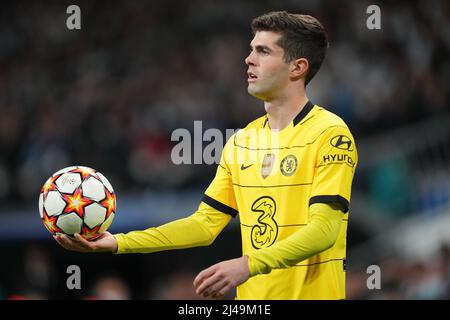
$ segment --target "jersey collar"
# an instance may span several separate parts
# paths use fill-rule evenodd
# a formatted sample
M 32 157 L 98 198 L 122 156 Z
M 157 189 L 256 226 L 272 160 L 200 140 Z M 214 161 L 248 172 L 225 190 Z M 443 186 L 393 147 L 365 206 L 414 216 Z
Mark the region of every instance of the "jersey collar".
M 308 101 L 303 108 L 296 116 L 293 120 L 293 126 L 296 126 L 302 120 L 306 117 L 309 112 L 313 109 L 314 105 L 313 103 L 308 100 Z M 263 127 L 264 129 L 268 122 L 268 116 L 266 113 L 266 117 L 263 124 Z
M 300 121 L 304 119 L 309 112 L 311 111 L 314 106 L 315 105 L 311 102 L 309 100 L 298 115 L 294 118 L 293 122 L 293 126 L 296 126 Z

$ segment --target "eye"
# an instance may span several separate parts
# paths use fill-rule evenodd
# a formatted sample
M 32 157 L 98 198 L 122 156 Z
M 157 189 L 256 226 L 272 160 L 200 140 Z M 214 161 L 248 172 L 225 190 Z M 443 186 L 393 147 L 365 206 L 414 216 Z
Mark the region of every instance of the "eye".
M 270 53 L 268 49 L 264 48 L 257 48 L 257 52 L 260 54 L 264 55 L 268 55 Z

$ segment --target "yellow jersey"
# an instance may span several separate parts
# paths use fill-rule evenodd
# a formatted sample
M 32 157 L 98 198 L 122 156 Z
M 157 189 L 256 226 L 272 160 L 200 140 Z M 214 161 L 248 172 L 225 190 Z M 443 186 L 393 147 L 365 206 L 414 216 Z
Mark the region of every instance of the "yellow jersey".
M 233 216 L 239 214 L 242 240 L 242 250 L 244 255 L 254 250 L 260 250 L 288 237 L 308 224 L 308 209 L 312 203 L 341 203 L 345 213 L 338 238 L 332 247 L 289 268 L 272 270 L 270 273 L 253 276 L 237 288 L 237 299 L 345 299 L 345 269 L 347 224 L 352 182 L 358 160 L 358 155 L 354 139 L 347 126 L 341 118 L 321 107 L 308 102 L 302 110 L 286 128 L 276 131 L 269 128 L 267 115 L 257 119 L 231 137 L 225 145 L 216 175 L 206 191 L 202 201 L 215 209 Z

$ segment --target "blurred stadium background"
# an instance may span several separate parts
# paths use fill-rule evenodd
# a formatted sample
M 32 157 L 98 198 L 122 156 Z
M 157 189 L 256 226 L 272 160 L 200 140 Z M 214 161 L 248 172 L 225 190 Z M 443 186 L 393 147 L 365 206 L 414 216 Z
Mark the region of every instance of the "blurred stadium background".
M 450 63 L 450 2 L 443 0 L 389 1 L 208 1 L 55 1 L 2 1 L 0 15 L 0 299 L 195 299 L 191 281 L 197 272 L 211 264 L 240 255 L 239 224 L 234 220 L 210 247 L 143 255 L 80 254 L 65 251 L 57 245 L 40 221 L 37 204 L 40 187 L 49 175 L 63 167 L 76 164 L 93 167 L 105 174 L 112 183 L 118 196 L 118 212 L 110 231 L 117 232 L 148 228 L 190 214 L 196 209 L 205 188 L 214 175 L 215 165 L 173 165 L 170 159 L 171 134 L 176 127 L 193 130 L 193 120 L 203 120 L 203 128 L 241 128 L 264 112 L 261 103 L 247 94 L 245 59 L 251 39 L 250 22 L 253 17 L 272 10 L 286 10 L 311 14 L 319 18 L 328 30 L 331 46 L 323 67 L 308 89 L 310 99 L 344 117 L 355 137 L 361 155 L 354 183 L 348 234 L 347 295 L 349 299 L 450 299 L 450 111 L 449 105 Z M 66 27 L 66 7 L 78 3 L 82 12 L 82 30 L 70 32 Z M 82 290 L 66 289 L 66 267 L 79 264 L 82 272 Z M 381 7 L 382 30 L 368 30 L 366 9 L 372 3 Z M 368 290 L 366 268 L 373 263 L 381 267 L 381 290 Z

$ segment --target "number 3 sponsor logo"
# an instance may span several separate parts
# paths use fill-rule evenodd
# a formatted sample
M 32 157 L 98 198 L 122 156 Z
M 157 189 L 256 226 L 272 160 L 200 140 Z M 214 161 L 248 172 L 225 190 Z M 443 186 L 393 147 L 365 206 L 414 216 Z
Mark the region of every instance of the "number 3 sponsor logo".
M 259 249 L 271 246 L 275 241 L 277 237 L 278 233 L 278 226 L 274 218 L 276 211 L 276 204 L 273 198 L 267 196 L 263 196 L 254 201 L 251 208 L 252 211 L 260 214 L 257 220 L 257 224 L 254 225 L 251 230 L 251 241 L 254 248 Z

